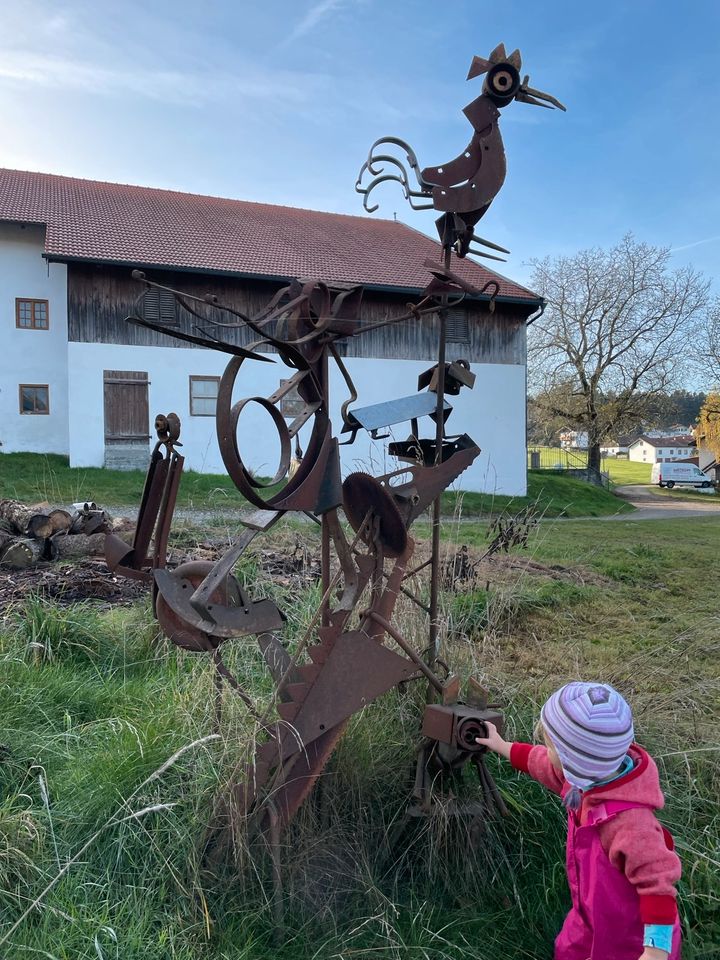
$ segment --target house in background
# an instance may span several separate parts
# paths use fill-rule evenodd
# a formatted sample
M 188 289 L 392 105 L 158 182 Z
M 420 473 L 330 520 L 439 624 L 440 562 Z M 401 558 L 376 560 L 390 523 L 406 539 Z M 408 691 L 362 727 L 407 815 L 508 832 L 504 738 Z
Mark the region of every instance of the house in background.
M 694 457 L 697 453 L 694 437 L 690 434 L 675 436 L 651 437 L 647 435 L 643 435 L 634 441 L 629 447 L 628 458 L 632 461 L 653 464 L 659 462 L 686 460 Z
M 716 455 L 706 444 L 704 435 L 699 428 L 696 427 L 694 434 L 697 444 L 697 462 L 700 469 L 716 484 L 720 484 L 720 460 Z
M 559 433 L 558 437 L 561 449 L 577 449 L 586 450 L 588 446 L 588 434 L 584 431 L 575 431 L 568 428 Z
M 614 439 L 607 439 L 600 447 L 601 457 L 627 457 L 631 440 L 627 437 L 621 437 Z
M 139 266 L 152 279 L 200 297 L 213 293 L 242 312 L 253 314 L 292 278 L 317 279 L 332 284 L 364 284 L 363 324 L 405 313 L 407 302 L 418 299 L 430 276 L 422 262 L 440 257 L 439 244 L 402 223 L 11 170 L 0 170 L 0 306 L 3 379 L 0 385 L 0 452 L 32 451 L 68 454 L 72 466 L 146 467 L 153 415 L 175 411 L 181 418 L 186 467 L 205 472 L 224 472 L 215 435 L 215 399 L 228 356 L 181 342 L 126 321 L 142 288 L 130 275 Z M 474 389 L 451 398 L 450 433 L 470 433 L 483 452 L 457 484 L 463 488 L 518 495 L 526 492 L 526 322 L 543 303 L 537 295 L 467 259 L 453 267 L 477 288 L 494 279 L 498 284 L 492 312 L 488 295 L 467 298 L 448 318 L 448 359 L 467 358 L 477 377 Z M 415 393 L 418 375 L 437 359 L 437 317 L 425 316 L 345 341 L 341 349 L 363 406 Z M 270 420 L 256 404 L 239 423 L 241 450 L 254 452 L 248 466 L 259 474 L 274 474 L 280 447 Z M 236 396 L 268 396 L 292 373 L 283 364 L 245 362 L 237 384 Z M 360 433 L 355 444 L 341 447 L 344 470 L 384 470 L 401 466 L 392 458 L 385 463 L 385 446 Z M 192 318 L 175 309 L 175 299 L 159 296 L 144 307 L 190 333 Z M 349 396 L 346 386 L 336 370 L 331 381 L 333 412 Z M 222 333 L 244 344 L 254 336 L 242 328 Z M 396 440 L 408 437 L 409 423 L 393 431 Z M 435 429 L 429 420 L 425 436 Z

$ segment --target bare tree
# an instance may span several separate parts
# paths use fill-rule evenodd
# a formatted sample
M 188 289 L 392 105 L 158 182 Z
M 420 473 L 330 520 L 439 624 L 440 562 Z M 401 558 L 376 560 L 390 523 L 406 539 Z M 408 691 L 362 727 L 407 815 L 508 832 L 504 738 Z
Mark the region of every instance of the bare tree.
M 623 430 L 641 418 L 646 400 L 679 382 L 689 360 L 688 343 L 708 300 L 708 282 L 692 268 L 669 269 L 670 250 L 641 243 L 628 234 L 613 249 L 584 249 L 573 256 L 533 261 L 532 285 L 548 302 L 544 315 L 529 329 L 529 378 L 535 401 L 549 403 L 548 412 L 561 417 L 588 434 L 588 467 L 600 470 L 600 444 L 616 430 Z
M 696 339 L 693 345 L 693 355 L 697 371 L 702 381 L 707 386 L 717 387 L 720 383 L 720 298 L 716 297 L 710 300 Z

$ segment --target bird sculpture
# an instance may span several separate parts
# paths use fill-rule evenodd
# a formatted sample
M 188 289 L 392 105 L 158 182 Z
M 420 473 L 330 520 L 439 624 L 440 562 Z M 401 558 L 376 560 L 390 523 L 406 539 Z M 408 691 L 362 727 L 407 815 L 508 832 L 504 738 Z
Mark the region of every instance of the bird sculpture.
M 529 86 L 529 75 L 521 79 L 522 60 L 519 49 L 507 54 L 504 44 L 500 43 L 487 58 L 474 56 L 467 79 L 485 76 L 481 95 L 465 107 L 463 111 L 473 127 L 473 135 L 466 149 L 454 159 L 439 166 L 420 168 L 416 155 L 407 143 L 395 137 L 382 137 L 374 143 L 357 179 L 356 190 L 364 196 L 364 208 L 372 214 L 379 205 L 369 206 L 371 192 L 382 182 L 393 181 L 401 183 L 406 198 L 414 209 L 436 209 L 442 213 L 437 224 L 443 247 L 452 249 L 461 259 L 469 253 L 497 260 L 503 259 L 473 246 L 473 242 L 503 253 L 510 252 L 474 233 L 475 226 L 484 215 L 503 184 L 506 173 L 505 153 L 499 126 L 500 110 L 515 100 L 548 108 L 567 109 L 555 97 Z M 409 174 L 404 163 L 392 154 L 375 152 L 383 145 L 394 145 L 405 150 L 407 163 L 417 179 L 418 189 L 411 187 Z M 366 173 L 372 178 L 367 185 L 362 184 Z M 388 173 L 384 164 L 391 164 L 395 168 Z

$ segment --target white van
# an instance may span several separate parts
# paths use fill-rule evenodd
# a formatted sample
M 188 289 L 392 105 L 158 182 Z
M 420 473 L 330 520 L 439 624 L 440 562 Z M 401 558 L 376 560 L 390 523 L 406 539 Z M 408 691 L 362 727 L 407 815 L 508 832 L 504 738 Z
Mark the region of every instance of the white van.
M 712 485 L 710 479 L 695 464 L 679 462 L 665 462 L 653 464 L 650 483 L 671 489 L 677 484 L 691 485 L 706 488 Z

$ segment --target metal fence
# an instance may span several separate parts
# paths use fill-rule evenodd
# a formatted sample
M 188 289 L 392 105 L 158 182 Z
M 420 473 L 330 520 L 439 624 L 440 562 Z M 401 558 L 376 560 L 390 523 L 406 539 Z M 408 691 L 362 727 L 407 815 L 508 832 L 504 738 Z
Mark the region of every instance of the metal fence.
M 580 450 L 572 450 L 559 447 L 529 447 L 527 453 L 527 468 L 533 470 L 542 470 L 566 473 L 570 475 L 609 489 L 611 484 L 608 474 L 602 471 L 590 470 L 587 464 L 587 452 Z
M 528 468 L 536 470 L 555 470 L 559 471 L 571 469 L 587 469 L 587 451 L 577 451 L 559 447 L 528 447 Z

